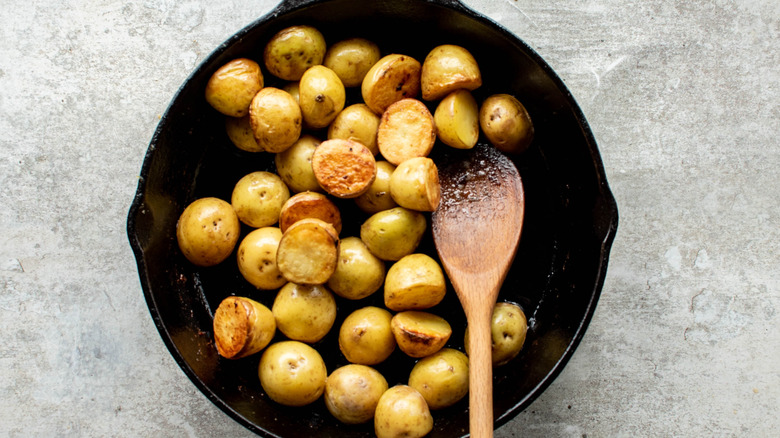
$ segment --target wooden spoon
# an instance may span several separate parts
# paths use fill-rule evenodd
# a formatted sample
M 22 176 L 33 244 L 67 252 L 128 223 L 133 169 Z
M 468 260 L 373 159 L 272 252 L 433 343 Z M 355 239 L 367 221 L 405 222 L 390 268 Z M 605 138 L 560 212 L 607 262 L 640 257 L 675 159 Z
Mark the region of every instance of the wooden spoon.
M 500 289 L 516 253 L 524 217 L 524 198 L 521 178 L 514 164 L 505 156 L 492 147 L 480 145 L 463 155 L 451 155 L 438 167 L 442 195 L 439 207 L 432 215 L 432 231 L 437 252 L 462 305 L 469 325 L 469 408 L 470 434 L 472 438 L 492 437 L 494 424 L 492 392 L 491 325 L 492 313 Z

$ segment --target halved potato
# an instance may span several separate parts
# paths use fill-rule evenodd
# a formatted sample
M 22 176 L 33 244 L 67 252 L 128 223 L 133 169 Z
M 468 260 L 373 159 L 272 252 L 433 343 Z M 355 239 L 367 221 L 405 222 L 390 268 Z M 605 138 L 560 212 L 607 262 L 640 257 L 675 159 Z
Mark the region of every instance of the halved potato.
M 237 359 L 257 353 L 268 345 L 274 336 L 276 328 L 275 320 L 271 311 L 262 304 L 248 298 L 235 296 L 230 296 L 221 302 L 214 315 L 213 326 L 216 348 L 221 356 L 231 359 Z
M 477 62 L 471 53 L 461 46 L 446 44 L 437 47 L 430 51 L 423 63 L 421 70 L 421 85 L 423 99 L 430 101 L 438 99 L 457 89 L 474 90 L 482 85 L 481 74 Z
M 362 211 L 372 214 L 397 207 L 397 203 L 393 200 L 390 191 L 390 180 L 396 166 L 384 160 L 376 161 L 377 171 L 376 178 L 367 191 L 355 199 L 355 203 Z
M 398 205 L 412 210 L 432 212 L 436 210 L 440 202 L 441 196 L 441 191 L 438 174 L 438 170 L 433 160 L 426 157 L 416 157 L 404 161 L 393 171 L 390 181 L 390 190 L 392 198 Z
M 438 138 L 444 143 L 452 147 L 460 149 L 472 149 L 476 144 L 479 137 L 479 108 L 478 104 L 470 92 L 464 89 L 459 89 L 448 94 L 439 104 L 434 113 L 434 120 Z
M 269 152 L 278 153 L 287 149 L 297 141 L 302 131 L 302 116 L 299 104 L 289 93 L 274 87 L 265 87 L 256 94 L 249 107 L 250 123 L 256 140 L 260 147 Z
M 341 215 L 337 206 L 326 196 L 320 193 L 307 191 L 296 194 L 289 198 L 282 207 L 279 220 L 279 225 L 282 232 L 286 231 L 289 226 L 302 219 L 307 218 L 317 218 L 331 224 L 337 233 L 341 233 L 342 225 Z
M 206 85 L 205 96 L 208 103 L 219 112 L 232 117 L 242 117 L 248 113 L 249 106 L 256 93 L 263 89 L 264 79 L 259 66 L 256 62 L 245 58 L 239 58 L 231 61 L 220 67 L 211 77 Z
M 366 146 L 352 140 L 336 139 L 323 141 L 316 149 L 312 157 L 312 169 L 319 184 L 328 193 L 339 198 L 354 198 L 367 191 L 376 177 L 376 162 L 374 156 Z
M 449 339 L 452 333 L 451 325 L 443 318 L 428 312 L 416 311 L 403 311 L 396 314 L 391 321 L 391 329 L 398 345 L 399 349 L 411 357 L 417 358 L 426 357 L 439 351 Z
M 389 54 L 380 59 L 377 63 L 373 65 L 363 79 L 361 90 L 364 102 L 377 114 L 381 114 L 393 103 L 402 99 L 417 97 L 420 91 L 420 80 L 421 64 L 415 59 L 407 55 L 399 54 Z
M 377 134 L 377 143 L 382 156 L 391 163 L 397 165 L 410 158 L 428 156 L 434 145 L 436 138 L 434 119 L 425 104 L 416 99 L 407 98 L 396 102 L 389 106 L 382 115 Z
M 325 284 L 335 270 L 338 257 L 338 235 L 332 225 L 319 219 L 313 218 L 307 218 L 298 221 L 286 229 L 281 239 L 277 253 L 277 264 L 279 269 L 288 281 L 300 284 Z
M 434 306 L 442 301 L 446 292 L 446 286 L 444 274 L 438 263 L 428 255 L 421 253 L 406 255 L 396 262 L 388 271 L 385 278 L 384 297 L 385 304 L 389 309 L 397 311 L 426 309 Z

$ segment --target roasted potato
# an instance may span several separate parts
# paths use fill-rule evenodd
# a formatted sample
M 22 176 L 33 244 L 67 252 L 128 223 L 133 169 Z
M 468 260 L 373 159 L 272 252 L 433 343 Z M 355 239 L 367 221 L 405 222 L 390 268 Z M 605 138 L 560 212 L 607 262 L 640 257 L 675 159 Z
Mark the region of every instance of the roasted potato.
M 274 35 L 265 46 L 263 57 L 266 68 L 273 75 L 286 81 L 298 81 L 307 69 L 312 66 L 321 64 L 324 58 L 327 49 L 325 39 L 319 30 L 311 26 L 303 25 L 298 25 L 283 29 Z
M 300 103 L 299 96 L 300 96 L 299 89 L 299 82 L 295 81 L 297 82 L 289 82 L 282 87 L 282 90 L 288 93 L 293 97 L 296 102 Z
M 238 58 L 227 63 L 214 72 L 206 85 L 205 94 L 206 101 L 214 108 L 221 113 L 231 117 L 241 117 L 247 115 L 250 104 L 255 95 L 263 88 L 264 80 L 260 67 L 256 62 L 245 58 Z
M 258 289 L 273 290 L 282 287 L 286 282 L 277 265 L 276 258 L 278 246 L 282 236 L 281 230 L 276 227 L 263 227 L 254 230 L 245 236 L 239 245 L 237 253 L 237 260 L 239 271 L 247 281 Z
M 338 257 L 338 235 L 332 225 L 319 219 L 313 218 L 307 218 L 298 221 L 288 227 L 281 238 L 277 252 L 277 266 L 287 280 L 294 283 L 311 285 L 324 284 L 328 280 L 335 270 Z
M 479 114 L 479 120 L 481 129 L 492 145 L 501 151 L 507 153 L 522 153 L 528 148 L 533 139 L 534 133 L 533 123 L 527 110 L 517 98 L 508 94 L 498 94 L 488 97 L 482 104 Z
M 214 266 L 225 260 L 232 252 L 239 238 L 240 232 L 240 223 L 238 217 L 231 204 L 214 197 L 199 198 L 187 206 L 177 221 L 176 230 L 177 242 L 184 256 L 192 263 L 199 266 Z
M 277 172 L 279 176 L 285 183 L 291 192 L 297 193 L 307 191 L 312 191 L 319 192 L 323 191 L 316 179 L 311 164 L 311 159 L 316 148 L 321 142 L 311 135 L 304 134 L 288 149 L 275 155 L 275 163 Z
M 275 153 L 283 152 L 290 147 L 299 139 L 302 129 L 302 116 L 299 104 L 289 93 L 274 87 L 265 87 L 256 94 L 250 105 L 249 111 L 251 128 L 258 144 L 264 151 Z
M 380 49 L 374 42 L 361 38 L 351 38 L 340 41 L 330 46 L 327 51 L 323 61 L 323 65 L 331 69 L 338 75 L 345 87 L 353 87 L 361 85 L 365 76 L 372 66 L 378 62 L 380 58 Z
M 317 65 L 307 69 L 299 81 L 299 102 L 305 126 L 315 129 L 327 127 L 344 108 L 346 99 L 345 88 L 335 72 L 322 65 Z
M 231 359 L 237 359 L 249 356 L 260 351 L 268 345 L 274 336 L 276 328 L 274 317 L 269 309 L 260 303 L 245 297 L 229 296 L 222 301 L 214 314 L 213 326 L 216 348 L 221 356 Z
M 493 310 L 491 321 L 491 332 L 492 342 L 491 353 L 493 366 L 501 366 L 506 364 L 518 355 L 524 344 L 527 333 L 527 319 L 522 309 L 516 304 L 505 302 L 501 302 L 496 304 Z M 468 330 L 468 326 L 466 330 L 464 343 L 467 354 L 469 350 Z
M 264 171 L 257 171 L 246 175 L 239 180 L 234 187 L 231 198 L 231 203 L 241 222 L 251 227 L 256 228 L 270 226 L 277 223 L 283 205 L 290 197 L 289 190 L 280 177 L 273 173 Z
M 320 186 L 328 193 L 339 198 L 353 198 L 359 196 L 367 191 L 376 177 L 376 162 L 374 156 L 368 148 L 355 141 L 340 139 L 331 139 L 323 142 L 316 148 L 312 157 L 312 166 L 314 174 Z
M 420 91 L 420 80 L 421 64 L 415 59 L 409 56 L 401 54 L 389 54 L 377 61 L 366 74 L 361 85 L 361 91 L 364 102 L 377 114 L 381 114 L 393 103 L 405 98 L 416 98 Z
M 373 112 L 367 105 L 358 103 L 351 105 L 343 109 L 336 117 L 330 125 L 328 129 L 328 139 L 334 139 L 336 138 L 356 141 L 364 145 L 376 156 L 379 152 L 377 141 L 377 132 L 380 120 L 380 117 Z
M 374 181 L 366 192 L 354 199 L 356 204 L 362 211 L 372 214 L 399 206 L 392 198 L 390 191 L 390 180 L 396 166 L 386 161 L 382 160 L 376 162 L 377 169 L 377 173 Z
M 282 341 L 270 345 L 263 353 L 260 360 L 258 371 L 261 385 L 268 397 L 278 403 L 288 406 L 304 406 L 316 401 L 324 392 L 327 376 L 326 366 L 320 354 L 313 347 L 298 341 Z
M 364 365 L 354 364 L 349 364 L 336 369 L 327 379 L 324 394 L 325 404 L 330 413 L 340 421 L 346 424 L 359 424 L 368 422 L 373 418 L 379 399 L 388 388 L 388 384 L 383 375 L 373 368 Z
M 433 429 L 433 419 L 426 401 L 418 391 L 408 385 L 396 385 L 385 392 L 378 401 L 374 419 L 375 431 L 377 438 L 420 438 L 428 434 Z
M 384 293 L 384 299 L 386 307 L 395 311 L 427 309 L 440 303 L 446 294 L 446 286 L 444 274 L 437 261 L 425 254 L 417 253 L 405 256 L 399 260 L 388 269 L 385 280 Z
M 440 202 L 441 196 L 441 191 L 438 174 L 438 170 L 433 160 L 426 157 L 414 157 L 406 160 L 399 164 L 392 174 L 390 181 L 390 188 L 391 196 L 398 205 L 408 209 L 431 212 L 436 210 Z
M 479 137 L 479 105 L 470 92 L 464 89 L 459 89 L 452 92 L 440 101 L 434 113 L 434 121 L 438 138 L 444 143 L 452 147 L 460 149 L 472 149 L 476 144 Z
M 361 225 L 360 234 L 361 239 L 373 254 L 382 260 L 395 261 L 413 252 L 418 246 L 427 227 L 425 216 L 419 212 L 400 207 L 396 207 L 391 209 L 378 212 L 371 216 Z
M 320 193 L 307 191 L 298 193 L 290 197 L 282 207 L 279 219 L 279 225 L 282 232 L 286 231 L 289 226 L 302 219 L 307 218 L 315 218 L 320 219 L 332 225 L 337 234 L 341 232 L 342 226 L 342 221 L 339 209 L 328 197 Z
M 340 240 L 338 263 L 335 271 L 328 281 L 329 288 L 337 295 L 343 298 L 354 300 L 365 298 L 372 294 L 382 287 L 386 270 L 384 262 L 373 255 L 362 241 L 356 237 L 348 237 Z
M 452 333 L 451 325 L 443 318 L 427 312 L 419 311 L 401 311 L 394 316 L 391 322 L 391 328 L 399 349 L 411 357 L 418 358 L 425 357 L 435 353 L 445 346 Z
M 386 360 L 395 349 L 397 344 L 391 330 L 391 323 L 392 315 L 386 310 L 378 307 L 368 306 L 351 312 L 342 323 L 339 333 L 339 346 L 346 359 L 352 363 L 366 365 L 376 365 Z
M 239 118 L 231 117 L 226 117 L 226 121 L 225 126 L 228 137 L 235 146 L 240 149 L 249 152 L 262 152 L 263 148 L 258 144 L 251 127 L 249 115 L 248 114 Z
M 392 164 L 398 165 L 405 160 L 416 157 L 426 157 L 431 151 L 435 143 L 436 135 L 434 119 L 426 105 L 418 100 L 409 98 L 400 100 L 390 105 L 382 115 L 377 133 L 377 142 L 379 150 L 383 157 Z
M 308 343 L 314 343 L 322 339 L 330 330 L 335 320 L 337 311 L 335 300 L 332 293 L 323 285 L 301 285 L 293 283 L 286 283 L 277 294 L 271 310 L 275 318 L 278 330 L 290 339 Z
M 482 78 L 477 61 L 469 51 L 461 46 L 447 44 L 435 47 L 426 57 L 421 68 L 421 86 L 423 99 L 430 101 L 438 99 L 457 89 L 474 90 L 482 85 Z
M 462 399 L 467 394 L 469 387 L 469 360 L 465 354 L 457 350 L 449 348 L 445 348 L 433 354 L 418 361 L 413 368 L 409 377 L 408 385 L 418 391 L 425 399 L 429 408 L 435 410 L 451 406 Z

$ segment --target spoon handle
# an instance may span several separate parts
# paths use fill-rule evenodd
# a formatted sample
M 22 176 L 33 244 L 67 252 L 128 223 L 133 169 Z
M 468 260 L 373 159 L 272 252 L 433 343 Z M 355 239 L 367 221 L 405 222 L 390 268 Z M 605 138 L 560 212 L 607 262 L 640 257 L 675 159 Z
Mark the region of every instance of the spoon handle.
M 492 381 L 492 358 L 491 349 L 492 341 L 490 325 L 492 313 L 492 308 L 486 309 L 477 309 L 468 316 L 469 332 L 469 407 L 470 437 L 475 438 L 488 438 L 493 436 L 494 423 L 493 414 Z

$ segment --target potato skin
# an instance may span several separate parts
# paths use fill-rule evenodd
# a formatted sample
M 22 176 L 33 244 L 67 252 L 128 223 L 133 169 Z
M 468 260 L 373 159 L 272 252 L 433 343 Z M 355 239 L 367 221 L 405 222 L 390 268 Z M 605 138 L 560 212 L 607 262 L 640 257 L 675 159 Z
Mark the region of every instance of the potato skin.
M 392 316 L 389 311 L 379 307 L 367 306 L 352 312 L 343 322 L 339 332 L 339 346 L 346 359 L 352 363 L 366 365 L 376 365 L 386 360 L 395 349 L 397 344 L 391 330 L 391 322 Z
M 286 280 L 280 272 L 276 263 L 276 254 L 282 235 L 281 229 L 275 227 L 264 227 L 253 230 L 245 236 L 239 245 L 237 253 L 237 260 L 239 271 L 247 281 L 258 289 L 267 290 L 277 289 L 285 284 Z
M 370 69 L 380 58 L 380 48 L 373 42 L 363 38 L 352 38 L 340 41 L 330 46 L 327 51 L 322 64 L 331 69 L 339 76 L 345 87 L 353 87 L 361 85 L 365 76 Z
M 375 431 L 377 438 L 420 438 L 428 434 L 433 429 L 433 419 L 424 397 L 416 390 L 406 385 L 397 385 L 384 392 L 377 405 L 374 421 Z
M 260 303 L 245 297 L 230 296 L 224 299 L 220 304 L 214 314 L 213 327 L 215 338 L 215 345 L 220 355 L 230 359 L 238 359 L 252 355 L 260 351 L 268 345 L 274 336 L 276 328 L 274 317 L 269 309 Z
M 366 104 L 358 103 L 349 106 L 343 109 L 336 117 L 330 125 L 328 129 L 328 139 L 338 138 L 356 141 L 364 145 L 376 156 L 379 152 L 377 141 L 377 132 L 380 120 L 380 117 L 373 112 Z
M 293 283 L 287 283 L 277 294 L 271 310 L 275 318 L 278 330 L 290 339 L 308 343 L 314 343 L 322 339 L 330 330 L 336 318 L 336 302 L 331 292 L 324 285 L 301 285 Z
M 426 357 L 439 351 L 449 339 L 452 333 L 451 325 L 443 318 L 428 312 L 408 310 L 397 313 L 391 321 L 391 328 L 399 348 L 410 357 L 419 358 Z
M 362 211 L 372 214 L 398 207 L 398 205 L 392 198 L 390 190 L 390 181 L 396 166 L 384 160 L 376 161 L 377 173 L 375 179 L 367 191 L 355 199 L 355 203 Z
M 231 198 L 231 203 L 240 220 L 247 225 L 254 228 L 266 227 L 277 223 L 282 206 L 290 197 L 289 190 L 280 177 L 273 173 L 264 171 L 257 171 L 246 175 L 239 180 L 234 187 Z
M 403 161 L 393 172 L 390 181 L 390 188 L 391 196 L 397 204 L 408 209 L 431 212 L 435 211 L 440 203 L 441 191 L 437 167 L 432 159 L 425 157 L 417 157 Z
M 467 394 L 469 386 L 469 360 L 465 354 L 455 349 L 446 348 L 418 361 L 411 371 L 408 384 L 419 392 L 425 399 L 430 409 L 435 410 L 451 406 L 459 401 Z
M 428 255 L 420 253 L 406 255 L 389 268 L 385 279 L 384 298 L 386 307 L 395 311 L 427 309 L 440 303 L 446 294 L 446 286 L 444 274 L 438 263 Z
M 313 347 L 298 341 L 283 341 L 272 344 L 264 351 L 259 364 L 258 371 L 261 385 L 268 396 L 276 402 L 288 406 L 302 406 L 310 404 L 317 400 L 324 392 L 327 376 L 326 366 L 320 354 Z
M 490 142 L 498 149 L 503 152 L 513 154 L 520 154 L 529 148 L 534 136 L 534 129 L 529 113 L 519 100 L 510 94 L 497 94 L 489 97 L 484 101 L 480 109 L 479 117 L 481 129 Z
M 297 193 L 306 191 L 321 192 L 323 191 L 316 179 L 311 164 L 311 159 L 316 148 L 321 142 L 316 138 L 311 135 L 305 134 L 300 137 L 291 147 L 286 150 L 275 155 L 275 163 L 277 172 L 279 176 L 285 183 L 291 192 Z
M 321 64 L 327 49 L 325 39 L 319 30 L 311 26 L 303 25 L 289 27 L 281 30 L 271 38 L 265 47 L 263 55 L 264 62 L 269 72 L 279 78 L 289 81 L 298 81 L 308 68 L 315 65 Z
M 338 263 L 335 271 L 328 281 L 328 285 L 335 294 L 343 298 L 354 300 L 366 298 L 382 287 L 386 270 L 383 262 L 371 253 L 364 243 L 358 237 L 348 237 L 340 240 Z
M 382 260 L 395 261 L 413 252 L 418 246 L 427 227 L 427 222 L 422 213 L 400 207 L 396 207 L 391 209 L 378 212 L 371 216 L 361 225 L 360 234 L 361 239 L 373 254 Z
M 505 365 L 517 356 L 521 351 L 525 341 L 527 333 L 527 319 L 522 309 L 517 304 L 506 302 L 500 302 L 495 305 L 491 319 L 491 329 L 492 345 L 491 349 L 492 361 L 494 367 Z M 465 336 L 464 344 L 467 354 L 469 350 L 468 331 L 467 326 Z
M 210 78 L 205 88 L 205 98 L 210 105 L 222 114 L 232 117 L 242 117 L 248 113 L 249 106 L 256 93 L 263 89 L 264 79 L 259 66 L 256 62 L 245 58 L 237 58 L 220 67 Z
M 177 242 L 184 256 L 192 263 L 199 266 L 214 266 L 225 260 L 232 252 L 238 240 L 240 233 L 240 223 L 238 217 L 230 203 L 214 197 L 199 198 L 187 206 L 177 222 L 176 229 Z
M 317 129 L 327 127 L 344 108 L 346 99 L 345 88 L 335 72 L 322 65 L 315 65 L 306 70 L 299 82 L 299 102 L 305 125 L 309 128 Z
M 431 50 L 424 60 L 421 70 L 421 86 L 423 99 L 429 101 L 436 100 L 448 94 L 455 89 L 461 89 L 474 90 L 482 85 L 482 78 L 477 62 L 471 53 L 466 49 L 456 45 L 447 44 L 438 46 Z
M 302 116 L 299 104 L 289 93 L 274 87 L 265 87 L 256 94 L 249 107 L 250 125 L 258 145 L 265 151 L 275 153 L 283 152 L 294 144 L 300 137 L 302 130 Z
M 458 89 L 447 95 L 441 100 L 434 113 L 434 120 L 438 138 L 447 145 L 458 149 L 472 149 L 476 144 L 479 137 L 479 105 L 469 91 L 464 89 Z
M 226 117 L 225 127 L 228 137 L 235 146 L 240 149 L 249 152 L 262 152 L 263 148 L 258 144 L 251 127 L 251 125 L 248 113 L 244 116 L 239 118 L 231 117 Z
M 360 424 L 368 422 L 373 418 L 379 399 L 388 388 L 388 383 L 382 374 L 368 366 L 356 364 L 350 364 L 341 367 L 332 372 L 326 382 L 324 400 L 327 408 L 332 415 L 344 424 Z
M 390 54 L 383 57 L 373 65 L 365 76 L 361 85 L 361 91 L 364 102 L 377 114 L 382 114 L 392 103 L 405 98 L 416 98 L 420 91 L 420 78 L 421 64 L 415 59 L 407 55 L 399 54 Z

